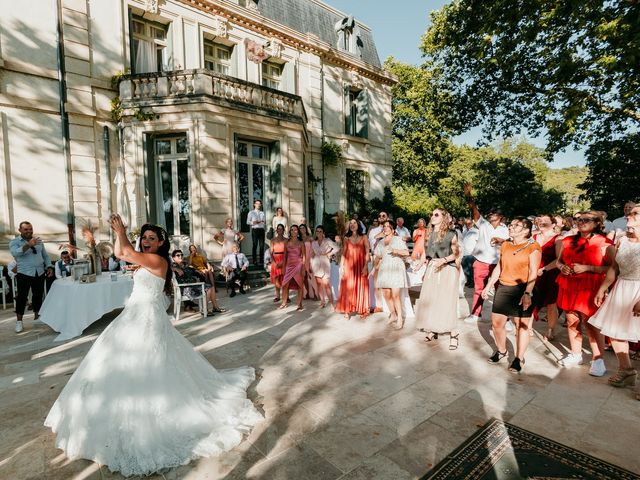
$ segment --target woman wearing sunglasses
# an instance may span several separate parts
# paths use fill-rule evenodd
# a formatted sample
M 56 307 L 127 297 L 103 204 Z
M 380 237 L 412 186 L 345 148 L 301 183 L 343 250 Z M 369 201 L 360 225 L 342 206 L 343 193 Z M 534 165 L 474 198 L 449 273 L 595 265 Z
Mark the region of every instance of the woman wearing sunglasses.
M 454 350 L 458 348 L 459 340 L 459 333 L 456 325 L 458 318 L 457 308 L 459 275 L 458 262 L 460 251 L 456 231 L 450 228 L 448 221 L 448 213 L 443 209 L 438 208 L 433 211 L 427 233 L 424 258 L 427 263 L 427 267 L 419 298 L 416 304 L 416 325 L 426 334 L 425 341 L 429 342 L 437 339 L 440 333 L 450 333 L 450 340 L 449 349 Z
M 482 298 L 486 300 L 497 282 L 491 317 L 494 336 L 497 349 L 489 359 L 489 363 L 496 364 L 507 356 L 506 339 L 506 323 L 508 318 L 512 316 L 516 329 L 516 356 L 510 365 L 509 370 L 516 373 L 520 372 L 525 362 L 524 356 L 529 343 L 531 323 L 533 312 L 533 291 L 536 281 L 541 260 L 541 248 L 539 244 L 531 239 L 533 223 L 525 217 L 515 217 L 508 226 L 510 240 L 503 243 L 500 250 L 500 257 L 499 261 L 482 293 Z
M 584 324 L 588 336 L 592 354 L 591 367 L 589 373 L 593 376 L 604 376 L 606 369 L 603 358 L 604 344 L 603 338 L 597 328 L 588 323 L 588 319 L 595 314 L 598 308 L 595 302 L 596 295 L 612 259 L 612 252 L 609 248 L 613 243 L 603 235 L 603 219 L 600 213 L 596 211 L 583 212 L 576 220 L 577 233 L 563 238 L 557 264 L 560 274 L 558 278 L 559 289 L 557 303 L 558 308 L 564 310 L 566 315 L 571 352 L 563 360 L 563 366 L 568 367 L 582 365 L 582 335 L 580 324 Z

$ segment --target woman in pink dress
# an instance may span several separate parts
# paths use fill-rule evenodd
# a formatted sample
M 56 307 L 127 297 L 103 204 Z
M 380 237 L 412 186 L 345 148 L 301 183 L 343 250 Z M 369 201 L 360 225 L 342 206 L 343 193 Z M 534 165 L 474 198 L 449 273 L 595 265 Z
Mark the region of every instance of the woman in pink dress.
M 306 225 L 302 224 L 299 226 L 301 238 L 305 248 L 305 264 L 303 273 L 305 292 L 304 299 L 315 299 L 319 297 L 316 287 L 311 265 L 311 251 L 312 243 L 314 239 L 310 236 L 309 231 Z
M 417 222 L 417 228 L 413 232 L 412 239 L 414 243 L 412 252 L 411 257 L 412 260 L 417 260 L 421 258 L 424 253 L 425 249 L 426 230 L 426 223 L 425 219 L 421 218 Z
M 284 277 L 282 283 L 283 290 L 282 303 L 278 308 L 282 309 L 286 308 L 289 297 L 289 289 L 298 289 L 297 304 L 297 310 L 303 310 L 302 303 L 304 292 L 303 271 L 305 263 L 306 254 L 304 244 L 301 240 L 299 227 L 296 225 L 292 225 L 289 230 L 289 239 L 286 245 L 284 265 Z

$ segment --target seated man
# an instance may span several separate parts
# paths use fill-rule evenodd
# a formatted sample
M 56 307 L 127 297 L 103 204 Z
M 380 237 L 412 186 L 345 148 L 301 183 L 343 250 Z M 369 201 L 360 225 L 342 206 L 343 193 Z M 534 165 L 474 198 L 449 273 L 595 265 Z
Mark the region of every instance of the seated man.
M 224 270 L 228 272 L 227 283 L 227 287 L 231 289 L 231 297 L 235 297 L 235 282 L 239 280 L 239 290 L 241 294 L 245 294 L 244 285 L 246 281 L 249 262 L 245 254 L 239 252 L 239 248 L 236 242 L 232 247 L 232 253 L 227 254 L 223 260 L 221 266 Z
M 172 263 L 171 267 L 176 276 L 177 284 L 188 283 L 199 283 L 202 281 L 194 269 L 183 262 L 183 252 L 178 249 L 172 252 Z M 205 286 L 207 309 L 210 302 L 212 305 L 212 309 L 208 311 L 208 315 L 213 315 L 214 312 L 222 312 L 226 311 L 217 305 L 217 300 L 214 288 L 205 282 Z M 191 301 L 199 299 L 201 295 L 201 288 L 194 286 L 181 287 L 182 295 Z
M 69 252 L 65 250 L 61 252 L 59 260 L 55 262 L 55 278 L 57 279 L 64 278 L 71 275 L 71 268 L 74 263 L 72 258 Z

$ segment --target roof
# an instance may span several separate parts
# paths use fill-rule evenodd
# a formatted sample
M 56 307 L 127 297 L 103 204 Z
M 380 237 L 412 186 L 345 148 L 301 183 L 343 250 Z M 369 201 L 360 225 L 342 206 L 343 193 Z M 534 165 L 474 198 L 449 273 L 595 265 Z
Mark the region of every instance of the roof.
M 334 26 L 346 16 L 328 5 L 324 5 L 316 0 L 259 0 L 258 5 L 258 10 L 265 17 L 302 33 L 309 33 L 315 35 L 331 45 L 336 46 L 338 38 Z M 380 60 L 376 49 L 371 30 L 356 19 L 356 23 L 360 28 L 363 42 L 362 53 L 362 60 L 367 63 L 376 67 L 381 67 Z

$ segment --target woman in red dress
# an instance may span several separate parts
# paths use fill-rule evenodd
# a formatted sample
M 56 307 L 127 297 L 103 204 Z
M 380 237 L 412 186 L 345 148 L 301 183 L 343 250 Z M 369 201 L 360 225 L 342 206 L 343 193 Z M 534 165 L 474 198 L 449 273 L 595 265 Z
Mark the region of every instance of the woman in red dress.
M 286 308 L 289 297 L 289 290 L 294 289 L 298 290 L 297 301 L 297 310 L 303 310 L 302 302 L 304 293 L 303 271 L 304 269 L 306 253 L 304 244 L 301 239 L 299 227 L 296 225 L 292 225 L 289 230 L 289 239 L 286 244 L 284 267 L 284 274 L 282 282 L 283 291 L 282 302 L 279 308 L 282 309 Z
M 347 320 L 352 313 L 360 314 L 363 319 L 369 314 L 370 306 L 369 278 L 368 264 L 370 259 L 369 248 L 369 243 L 366 235 L 360 235 L 358 222 L 352 218 L 348 225 L 348 231 L 343 241 L 344 248 L 340 264 L 340 280 L 339 297 L 336 307 L 336 311 L 344 314 Z
M 426 222 L 423 218 L 419 218 L 417 222 L 417 228 L 413 232 L 412 239 L 414 244 L 413 249 L 411 256 L 411 260 L 416 260 L 420 259 L 423 254 L 425 250 L 426 228 Z
M 273 300 L 274 303 L 280 302 L 281 298 L 282 281 L 284 274 L 284 264 L 286 244 L 287 242 L 284 236 L 285 226 L 279 223 L 276 227 L 275 237 L 270 242 L 270 253 L 272 261 L 270 273 L 270 279 L 274 286 L 276 294 L 275 298 Z
M 590 374 L 594 376 L 604 376 L 606 369 L 602 356 L 604 351 L 604 340 L 597 328 L 587 322 L 598 308 L 595 303 L 595 298 L 612 258 L 606 253 L 612 242 L 603 235 L 603 218 L 600 212 L 589 211 L 583 213 L 577 220 L 578 233 L 563 238 L 557 266 L 561 274 L 558 278 L 559 288 L 557 306 L 566 312 L 571 353 L 562 361 L 565 367 L 573 366 L 582 364 L 582 333 L 579 325 L 583 323 L 587 332 L 592 353 Z
M 557 279 L 559 272 L 556 267 L 556 241 L 559 235 L 555 232 L 554 218 L 550 215 L 544 214 L 537 217 L 537 224 L 539 231 L 533 238 L 540 245 L 542 252 L 541 262 L 538 271 L 538 278 L 535 285 L 536 293 L 534 314 L 534 318 L 538 319 L 539 311 L 546 306 L 547 314 L 547 329 L 546 338 L 550 341 L 555 339 L 555 329 L 558 317 L 558 311 L 556 303 L 558 294 L 558 288 Z

